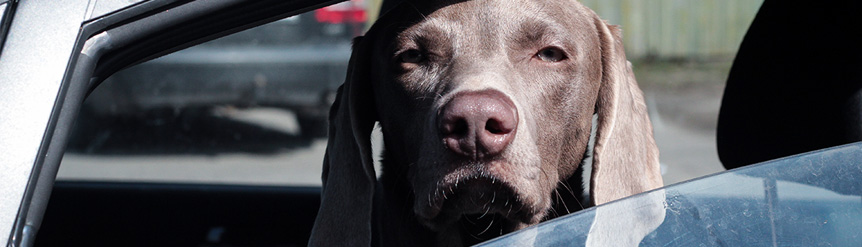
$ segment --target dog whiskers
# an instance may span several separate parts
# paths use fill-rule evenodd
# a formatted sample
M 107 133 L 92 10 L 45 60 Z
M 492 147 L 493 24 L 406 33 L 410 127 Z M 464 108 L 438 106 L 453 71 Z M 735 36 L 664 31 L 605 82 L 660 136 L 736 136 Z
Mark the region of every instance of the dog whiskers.
M 476 219 L 481 219 L 485 216 L 486 216 L 490 209 L 491 208 L 486 206 L 488 205 L 485 206 L 486 209 L 484 213 L 479 217 Z
M 581 209 L 583 209 L 585 208 L 581 202 L 579 200 L 579 196 L 577 196 L 571 188 L 567 183 L 568 182 L 561 181 L 560 184 L 563 185 L 564 188 L 568 190 L 568 191 L 572 196 L 575 200 L 575 202 L 579 205 Z
M 491 221 L 485 229 L 478 234 L 478 235 L 482 235 L 483 234 L 489 230 L 493 224 L 495 219 L 497 218 L 495 217 L 494 216 L 491 220 Z
M 550 207 L 548 210 L 548 211 L 553 214 L 551 215 L 560 216 L 554 207 Z M 545 218 L 548 218 L 551 214 L 547 215 L 546 214 Z
M 467 221 L 473 225 L 476 225 L 476 223 L 471 220 L 470 217 L 469 217 L 463 216 L 465 217 L 461 217 L 463 218 Z
M 473 238 L 477 240 L 483 240 L 477 236 L 472 233 L 473 232 L 468 231 L 466 232 Z M 469 223 L 475 226 L 477 224 L 469 220 L 469 217 L 464 217 Z M 459 223 L 463 226 L 464 223 L 463 222 Z
M 562 205 L 566 211 L 566 214 L 571 213 L 571 212 L 567 206 L 565 201 L 560 194 L 559 191 L 555 190 L 554 189 L 554 193 L 558 199 L 558 200 Z

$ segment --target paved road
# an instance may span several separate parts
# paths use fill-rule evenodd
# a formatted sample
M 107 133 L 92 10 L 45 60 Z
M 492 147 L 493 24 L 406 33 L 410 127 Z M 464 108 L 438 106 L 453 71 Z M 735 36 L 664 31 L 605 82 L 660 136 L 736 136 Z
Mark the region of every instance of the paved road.
M 660 159 L 663 166 L 663 176 L 665 184 L 668 185 L 714 173 L 719 172 L 724 170 L 719 161 L 716 151 L 715 135 L 709 131 L 699 131 L 681 126 L 677 123 L 667 123 L 661 122 L 654 127 L 656 141 L 660 151 Z
M 293 114 L 282 110 L 265 108 L 248 110 L 220 108 L 204 119 L 190 122 L 182 116 L 166 120 L 143 123 L 132 121 L 116 122 L 111 126 L 100 127 L 93 141 L 71 147 L 74 151 L 66 154 L 57 178 L 68 180 L 91 180 L 255 184 L 319 185 L 322 159 L 326 144 L 326 139 L 307 140 L 298 137 L 299 129 Z M 692 126 L 692 121 L 679 121 L 680 116 L 679 101 L 658 93 L 646 92 L 654 124 L 657 143 L 661 151 L 665 184 L 671 184 L 723 170 L 716 155 L 714 133 L 711 126 Z M 714 96 L 694 96 L 703 102 L 700 106 L 688 104 L 702 109 L 689 109 L 703 115 L 710 116 L 702 111 L 717 111 L 718 98 Z M 377 147 L 383 144 L 378 135 L 373 144 Z M 154 139 L 160 140 L 127 142 L 129 140 Z
M 666 185 L 684 181 L 725 170 L 718 159 L 715 135 L 715 131 L 722 88 L 709 87 L 690 90 L 685 92 L 655 91 L 649 91 L 645 92 L 654 128 L 655 139 L 660 150 L 660 159 L 663 166 L 663 177 Z
M 141 123 L 133 120 L 119 121 L 98 128 L 92 141 L 74 144 L 64 157 L 57 179 L 70 180 L 135 181 L 276 185 L 319 185 L 323 156 L 326 146 L 326 138 L 308 139 L 299 137 L 299 128 L 294 115 L 290 112 L 279 109 L 265 108 L 246 110 L 219 108 L 203 118 L 189 123 L 184 116 L 168 117 L 168 120 Z M 378 133 L 373 140 L 375 148 L 383 145 Z M 128 140 L 146 140 L 132 142 Z

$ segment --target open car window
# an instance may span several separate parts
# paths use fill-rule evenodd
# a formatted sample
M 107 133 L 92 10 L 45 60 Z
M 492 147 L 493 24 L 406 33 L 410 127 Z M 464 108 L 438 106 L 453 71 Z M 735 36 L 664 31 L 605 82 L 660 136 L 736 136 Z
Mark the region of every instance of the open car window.
M 280 184 L 318 185 L 325 141 L 325 116 L 335 88 L 343 81 L 349 56 L 350 38 L 360 34 L 370 22 L 382 1 L 351 1 L 285 19 L 170 54 L 116 73 L 93 91 L 84 106 L 58 176 L 58 180 L 84 180 Z M 724 4 L 644 5 L 633 2 L 631 8 L 624 8 L 621 1 L 590 1 L 583 2 L 613 24 L 622 24 L 627 52 L 647 102 L 661 156 L 664 184 L 672 184 L 723 170 L 717 156 L 714 136 L 721 93 L 736 49 L 761 2 L 734 0 Z M 696 21 L 683 22 L 698 12 Z M 284 168 L 301 166 L 298 171 Z M 377 137 L 375 147 L 383 146 Z
M 321 165 L 326 144 L 327 114 L 337 88 L 343 82 L 350 53 L 351 39 L 363 32 L 367 23 L 366 4 L 362 1 L 348 1 L 263 25 L 166 55 L 117 72 L 99 85 L 85 101 L 58 173 L 57 181 L 103 181 L 316 186 L 320 184 Z
M 135 41 L 100 57 L 98 71 L 113 71 L 116 67 L 171 49 L 183 40 L 189 43 L 205 34 L 233 31 L 278 16 L 289 16 L 302 9 L 307 12 L 265 24 L 144 62 L 116 72 L 89 93 L 72 130 L 55 180 L 51 181 L 43 219 L 32 231 L 38 230 L 33 246 L 305 246 L 320 203 L 320 172 L 325 146 L 326 115 L 334 91 L 343 81 L 350 52 L 351 39 L 362 32 L 367 24 L 366 5 L 363 1 L 348 1 L 324 7 L 325 1 L 230 2 L 193 1 L 186 4 L 169 5 L 170 11 L 146 11 L 134 8 L 104 17 L 120 19 L 142 13 L 157 13 L 98 34 L 92 38 L 127 38 Z M 200 31 L 187 35 L 165 35 L 190 29 Z M 266 13 L 242 11 L 268 8 Z M 141 25 L 153 35 L 141 35 Z M 88 75 L 81 88 L 93 81 Z M 236 11 L 244 13 L 220 18 Z
M 862 142 L 790 157 L 737 169 L 715 175 L 637 195 L 563 217 L 487 242 L 484 246 L 739 246 L 862 246 L 862 167 L 858 166 L 858 160 L 862 159 Z

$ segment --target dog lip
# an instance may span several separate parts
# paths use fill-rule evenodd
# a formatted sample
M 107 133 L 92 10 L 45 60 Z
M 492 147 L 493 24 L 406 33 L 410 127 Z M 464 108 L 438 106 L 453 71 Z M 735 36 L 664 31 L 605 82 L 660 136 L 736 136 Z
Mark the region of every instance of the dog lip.
M 468 169 L 469 172 L 456 172 L 455 179 L 441 180 L 433 190 L 427 195 L 427 204 L 417 206 L 414 211 L 421 223 L 432 229 L 440 228 L 455 222 L 465 215 L 477 214 L 486 215 L 498 214 L 513 222 L 520 222 L 530 224 L 537 223 L 535 210 L 522 200 L 516 189 L 511 185 L 503 181 L 496 176 L 481 169 Z M 417 196 L 417 200 L 424 199 Z

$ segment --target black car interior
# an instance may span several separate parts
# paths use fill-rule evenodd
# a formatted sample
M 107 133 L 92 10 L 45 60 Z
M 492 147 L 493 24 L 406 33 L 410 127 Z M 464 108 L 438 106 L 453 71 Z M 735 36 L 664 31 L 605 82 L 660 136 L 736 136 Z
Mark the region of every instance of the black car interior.
M 37 236 L 35 246 L 305 246 L 319 205 L 319 188 L 309 187 L 243 186 L 227 185 L 88 182 L 56 182 L 41 230 Z
M 862 35 L 858 32 L 862 19 L 859 14 L 862 9 L 862 2 L 850 0 L 821 1 L 785 0 L 765 0 L 746 34 L 730 71 L 722 101 L 717 128 L 717 140 L 719 157 L 725 168 L 730 169 L 778 158 L 862 140 L 862 68 Z

